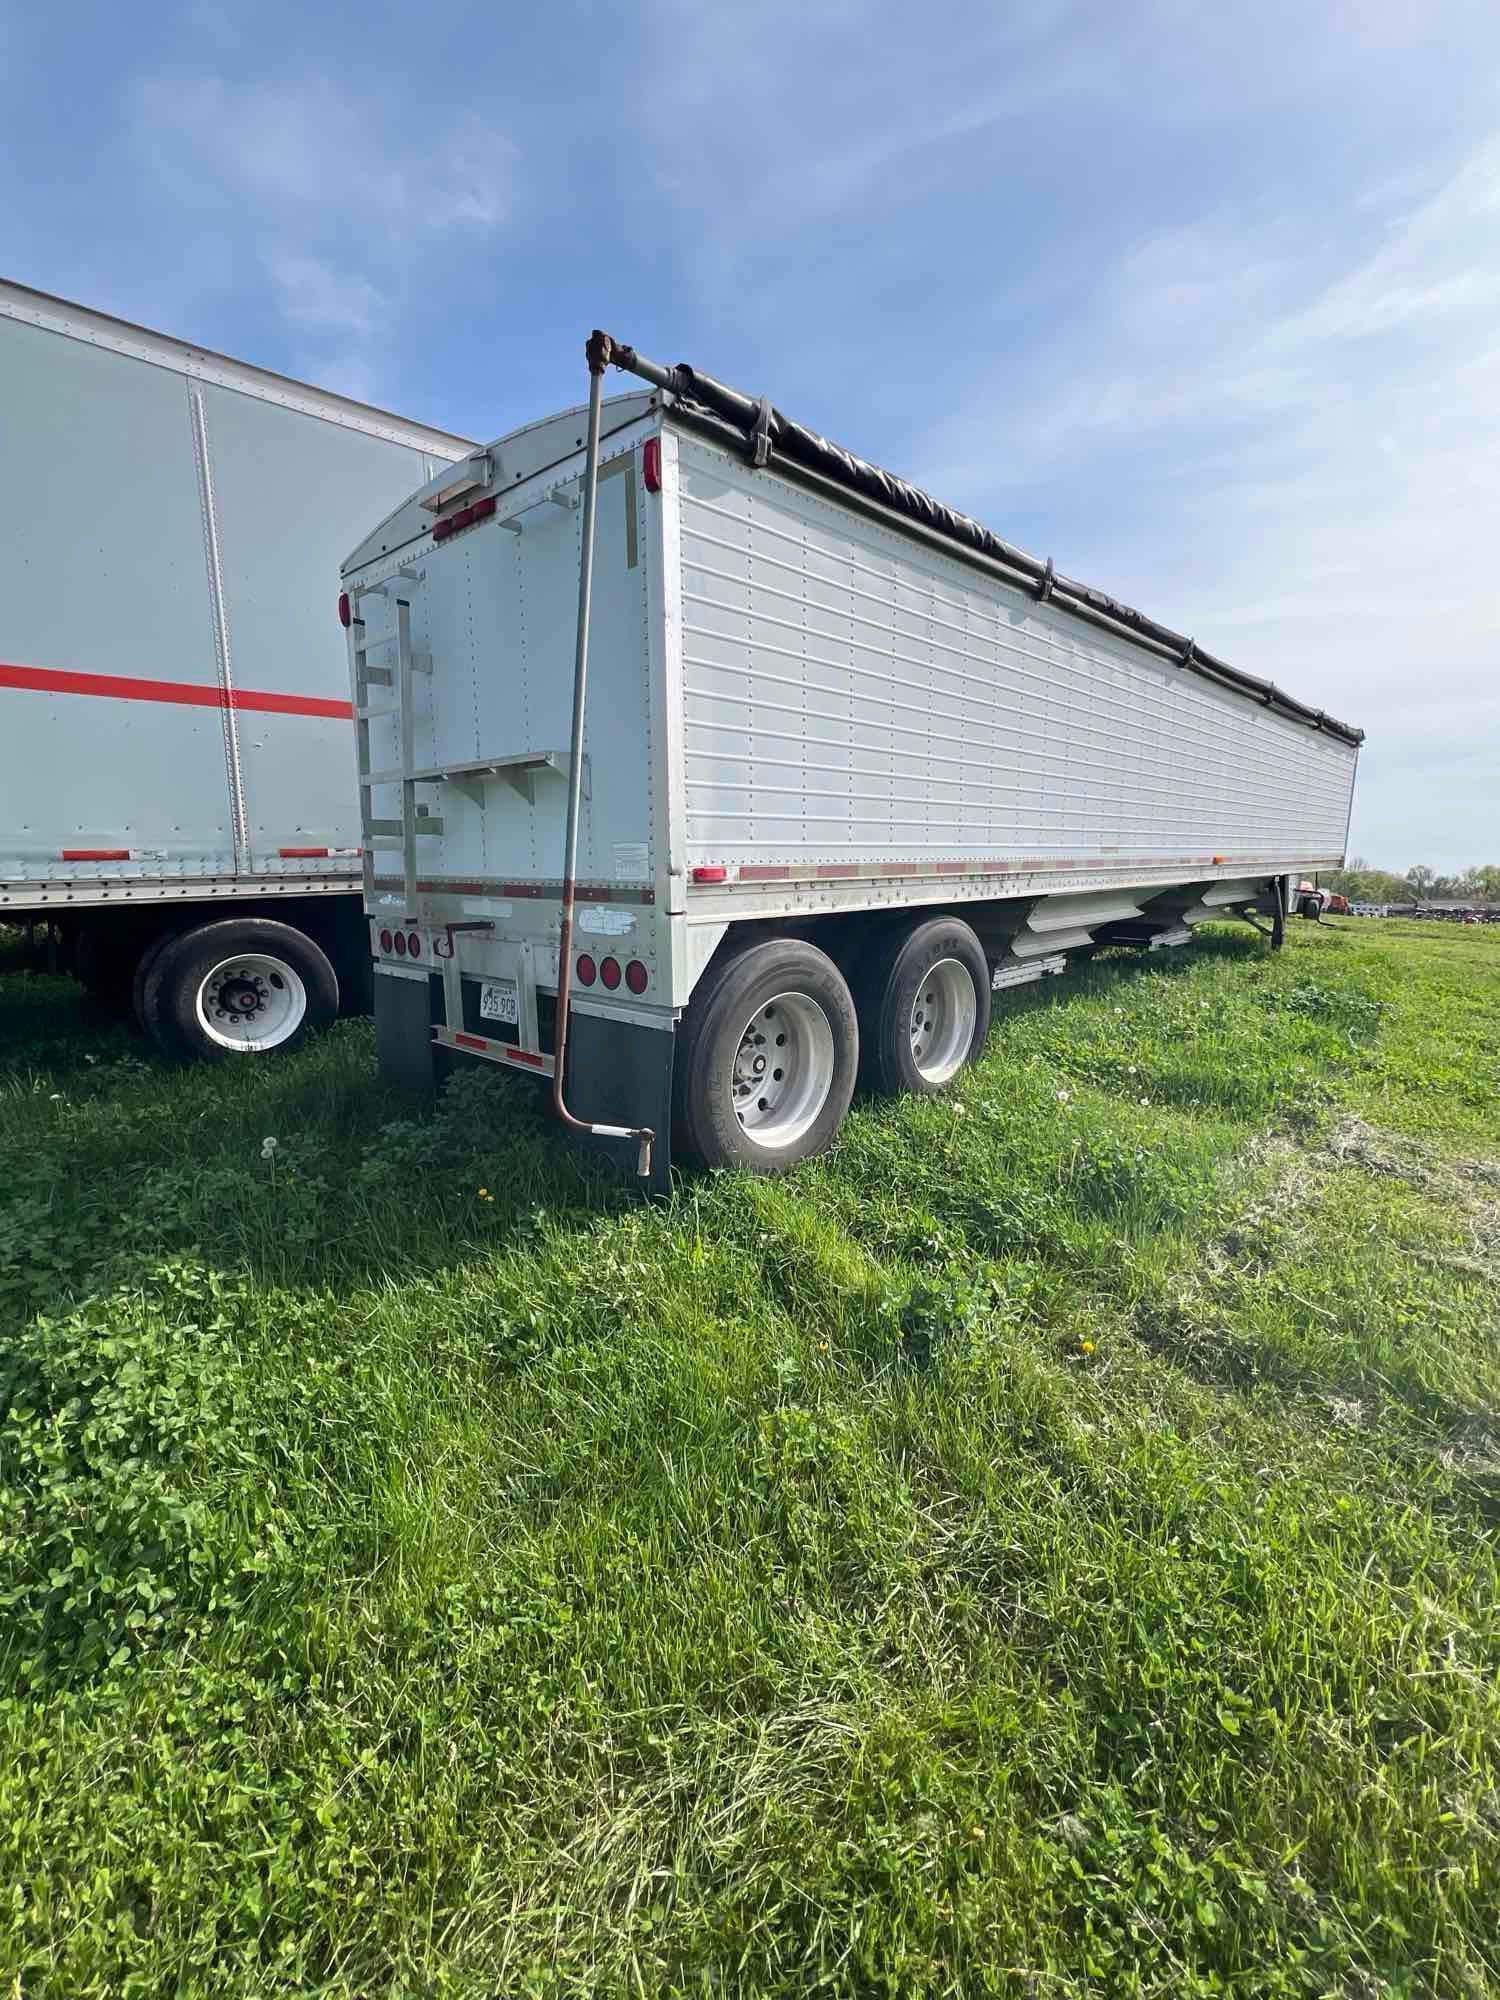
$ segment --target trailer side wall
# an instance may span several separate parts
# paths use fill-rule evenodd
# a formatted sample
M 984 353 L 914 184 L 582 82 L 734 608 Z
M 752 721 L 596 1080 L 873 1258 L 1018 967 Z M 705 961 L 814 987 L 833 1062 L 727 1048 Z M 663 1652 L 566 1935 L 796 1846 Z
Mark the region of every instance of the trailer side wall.
M 1286 869 L 1333 865 L 1342 857 L 1357 752 L 1351 744 L 1264 708 L 1011 588 L 958 558 L 951 558 L 689 434 L 679 440 L 684 767 L 687 864 L 798 877 L 926 874 L 944 864 L 1004 871 L 1128 871 L 1133 865 Z
M 350 742 L 346 658 L 333 607 L 339 560 L 375 510 L 394 504 L 444 463 L 439 436 L 274 378 L 97 315 L 0 285 L 0 406 L 5 452 L 0 488 L 0 907 L 15 912 L 244 894 L 357 890 L 360 835 Z

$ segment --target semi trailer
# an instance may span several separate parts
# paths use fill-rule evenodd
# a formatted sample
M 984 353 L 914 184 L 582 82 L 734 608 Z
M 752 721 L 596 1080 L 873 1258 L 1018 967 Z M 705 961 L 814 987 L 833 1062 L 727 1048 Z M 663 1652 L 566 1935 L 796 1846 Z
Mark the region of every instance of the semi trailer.
M 107 1005 L 132 1009 L 163 1050 L 211 1058 L 289 1050 L 341 1007 L 368 1005 L 370 957 L 360 903 L 359 839 L 344 650 L 327 614 L 328 578 L 369 517 L 474 448 L 462 439 L 3 280 L 0 287 L 0 923 L 45 925 L 51 946 Z
M 588 342 L 590 400 L 478 449 L 419 488 L 355 549 L 342 569 L 379 1058 L 387 1076 L 429 1093 L 457 1061 L 478 1061 L 546 1080 L 561 1121 L 664 1186 L 674 1147 L 708 1164 L 780 1169 L 831 1143 L 857 1086 L 931 1093 L 948 1085 L 984 1045 L 994 992 L 1060 973 L 1074 955 L 1117 944 L 1153 950 L 1189 940 L 1201 921 L 1239 915 L 1279 936 L 1302 873 L 1343 859 L 1361 732 L 1009 544 L 927 494 L 686 364 L 665 368 L 599 331 Z M 607 368 L 630 372 L 640 386 L 604 400 Z

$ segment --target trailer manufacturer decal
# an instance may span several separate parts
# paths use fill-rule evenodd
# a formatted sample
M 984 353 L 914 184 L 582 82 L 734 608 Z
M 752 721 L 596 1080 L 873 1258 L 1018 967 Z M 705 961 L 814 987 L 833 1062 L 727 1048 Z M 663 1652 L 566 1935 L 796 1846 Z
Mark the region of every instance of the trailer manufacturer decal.
M 600 936 L 626 936 L 636 928 L 636 918 L 628 909 L 603 905 L 588 905 L 579 910 L 576 921 L 579 932 Z

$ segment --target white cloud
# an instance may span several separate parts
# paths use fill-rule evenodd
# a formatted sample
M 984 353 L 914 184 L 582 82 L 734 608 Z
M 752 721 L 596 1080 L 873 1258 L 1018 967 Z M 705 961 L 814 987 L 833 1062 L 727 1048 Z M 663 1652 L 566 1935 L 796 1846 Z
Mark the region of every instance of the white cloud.
M 150 187 L 183 250 L 179 268 L 223 291 L 241 285 L 247 257 L 263 271 L 288 333 L 288 368 L 360 400 L 375 401 L 394 372 L 387 348 L 391 329 L 410 317 L 412 299 L 439 265 L 505 225 L 514 199 L 517 151 L 507 135 L 472 111 L 422 134 L 399 92 L 384 96 L 314 74 L 276 81 L 240 83 L 219 75 L 154 77 L 135 85 L 130 98 L 134 142 Z
M 379 290 L 362 277 L 339 274 L 323 261 L 306 254 L 284 251 L 272 253 L 266 260 L 270 275 L 277 289 L 284 315 L 291 321 L 307 327 L 367 337 L 374 332 L 385 303 Z
M 1224 213 L 1128 249 L 1074 320 L 1058 329 L 1045 370 L 973 383 L 918 450 L 918 477 L 1005 530 L 1007 514 L 1040 485 L 1094 523 L 1083 547 L 1056 551 L 1060 564 L 1193 633 L 1204 644 L 1368 729 L 1356 829 L 1360 845 L 1388 859 L 1476 860 L 1500 852 L 1500 675 L 1495 582 L 1500 531 L 1500 347 L 1494 340 L 1500 276 L 1493 249 L 1500 206 L 1500 142 L 1486 141 L 1429 193 L 1386 212 L 1329 230 L 1316 215 L 1258 225 Z
M 190 173 L 214 187 L 290 211 L 357 220 L 365 236 L 460 227 L 493 228 L 507 217 L 512 197 L 517 152 L 507 136 L 472 113 L 438 135 L 414 142 L 403 132 L 402 105 L 360 95 L 323 76 L 271 83 L 234 84 L 220 77 L 153 79 L 139 87 L 135 121 L 138 140 L 169 177 Z
M 700 0 L 665 0 L 648 12 L 648 89 L 640 132 L 657 185 L 685 212 L 713 216 L 718 238 L 708 262 L 727 283 L 740 262 L 735 243 L 746 235 L 785 237 L 810 224 L 943 179 L 962 145 L 1037 114 L 1050 99 L 1098 84 L 1108 57 L 1079 40 L 1051 43 L 1047 65 L 1028 68 L 1023 93 L 1016 89 L 1015 70 L 1024 57 L 1055 35 L 1073 9 L 1072 0 L 1016 0 L 1004 10 L 973 0 L 937 35 L 921 12 L 844 0 L 809 9 L 804 0 L 765 0 L 750 19 L 738 8 L 703 6 Z M 735 217 L 727 240 L 718 218 Z

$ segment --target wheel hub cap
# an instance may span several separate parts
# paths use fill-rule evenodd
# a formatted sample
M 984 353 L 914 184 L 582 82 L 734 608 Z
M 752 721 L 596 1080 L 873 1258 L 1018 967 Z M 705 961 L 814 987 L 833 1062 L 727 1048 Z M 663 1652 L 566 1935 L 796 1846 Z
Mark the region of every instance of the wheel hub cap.
M 730 1085 L 736 1119 L 749 1141 L 765 1148 L 783 1148 L 796 1142 L 812 1126 L 828 1098 L 834 1078 L 834 1044 L 831 1026 L 821 1006 L 807 994 L 783 993 L 760 1007 L 743 1028 L 733 1064 Z
M 307 1011 L 307 992 L 297 971 L 287 962 L 265 953 L 227 960 L 211 969 L 200 983 L 195 999 L 196 1019 L 209 1040 L 220 1047 L 240 1052 L 267 1051 L 289 1039 L 300 1028 Z
M 972 1045 L 977 1018 L 977 1001 L 970 972 L 959 959 L 938 960 L 923 976 L 913 1002 L 910 1026 L 910 1043 L 913 1062 L 923 1081 L 931 1085 L 946 1082 L 964 1065 Z

